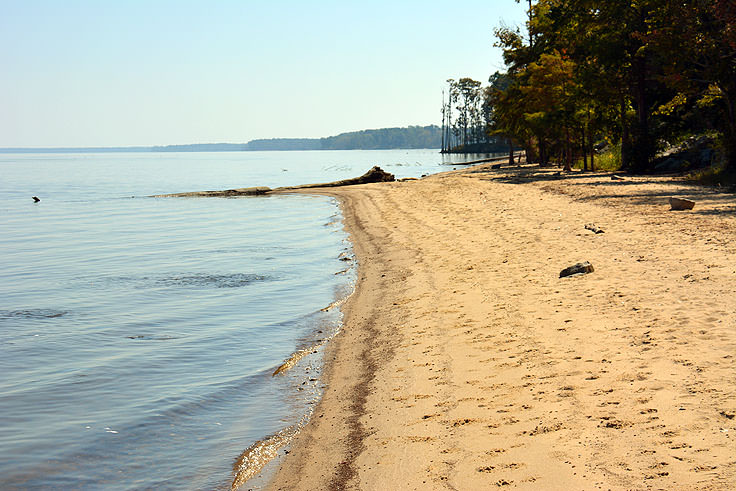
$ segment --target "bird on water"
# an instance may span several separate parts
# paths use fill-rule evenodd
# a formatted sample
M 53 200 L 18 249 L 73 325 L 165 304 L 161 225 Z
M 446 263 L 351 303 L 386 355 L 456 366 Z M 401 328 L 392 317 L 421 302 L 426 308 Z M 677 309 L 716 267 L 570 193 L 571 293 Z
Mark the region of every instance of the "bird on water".
M 39 198 L 35 196 L 32 197 L 32 198 L 36 203 L 40 202 L 40 198 Z

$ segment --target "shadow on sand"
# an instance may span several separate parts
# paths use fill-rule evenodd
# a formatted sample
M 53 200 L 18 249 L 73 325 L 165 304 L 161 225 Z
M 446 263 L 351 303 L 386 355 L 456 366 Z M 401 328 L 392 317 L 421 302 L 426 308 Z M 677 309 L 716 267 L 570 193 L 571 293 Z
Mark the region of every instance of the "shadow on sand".
M 492 169 L 488 166 L 479 166 L 462 172 L 462 174 L 483 180 L 500 183 L 515 184 L 542 184 L 542 188 L 551 192 L 568 195 L 577 201 L 648 206 L 668 206 L 668 198 L 672 196 L 679 197 L 686 196 L 697 203 L 695 209 L 685 212 L 700 215 L 713 215 L 736 214 L 736 190 L 732 189 L 703 186 L 686 181 L 682 175 L 632 175 L 608 172 L 597 173 L 577 171 L 563 173 L 558 167 L 543 167 L 523 164 L 519 166 L 509 166 L 498 169 Z M 621 180 L 611 178 L 613 176 L 622 176 Z M 591 193 L 591 188 L 597 191 Z

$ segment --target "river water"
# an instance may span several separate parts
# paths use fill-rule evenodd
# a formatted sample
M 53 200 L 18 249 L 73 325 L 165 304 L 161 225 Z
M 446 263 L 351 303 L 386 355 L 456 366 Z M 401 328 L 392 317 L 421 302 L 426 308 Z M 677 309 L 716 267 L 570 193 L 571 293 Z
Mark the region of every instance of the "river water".
M 351 293 L 356 268 L 335 199 L 318 196 L 277 196 L 238 198 L 149 198 L 155 194 L 243 187 L 293 185 L 356 177 L 376 164 L 399 177 L 414 177 L 449 169 L 442 157 L 436 150 L 380 151 L 44 154 L 0 154 L 0 485 L 1 489 L 229 489 L 236 472 L 232 466 L 250 445 L 304 421 L 321 394 L 321 345 L 340 328 L 340 308 L 324 308 Z M 301 349 L 306 355 L 287 373 L 271 376 L 282 362 Z

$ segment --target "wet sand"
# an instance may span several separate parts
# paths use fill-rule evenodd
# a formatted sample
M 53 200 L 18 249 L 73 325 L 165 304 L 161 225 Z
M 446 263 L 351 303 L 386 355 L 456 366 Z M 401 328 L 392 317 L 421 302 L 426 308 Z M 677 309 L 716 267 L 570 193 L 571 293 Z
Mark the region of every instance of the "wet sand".
M 370 184 L 323 191 L 339 198 L 359 263 L 358 287 L 345 306 L 345 327 L 326 350 L 327 389 L 310 422 L 296 438 L 269 488 L 274 489 L 483 489 L 496 488 L 571 489 L 733 489 L 736 481 L 736 204 L 734 195 L 677 183 L 669 178 L 636 177 L 614 182 L 609 176 L 576 174 L 568 177 L 530 167 L 496 170 L 484 165 L 414 181 Z M 559 279 L 561 269 L 581 261 L 591 261 L 594 273 Z M 692 211 L 669 211 L 668 196 L 692 197 L 697 203 Z M 591 222 L 605 232 L 597 234 L 583 227 Z

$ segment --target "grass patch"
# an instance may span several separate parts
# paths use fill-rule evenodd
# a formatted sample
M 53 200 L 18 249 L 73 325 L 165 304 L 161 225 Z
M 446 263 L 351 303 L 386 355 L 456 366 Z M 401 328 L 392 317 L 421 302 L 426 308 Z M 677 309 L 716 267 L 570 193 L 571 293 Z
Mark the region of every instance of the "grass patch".
M 614 145 L 609 147 L 606 151 L 600 154 L 595 155 L 594 162 L 596 172 L 613 172 L 621 170 L 622 166 L 621 161 L 621 145 Z M 577 169 L 583 169 L 583 162 L 582 158 L 575 163 L 573 167 Z M 588 165 L 590 168 L 590 163 L 588 160 Z

